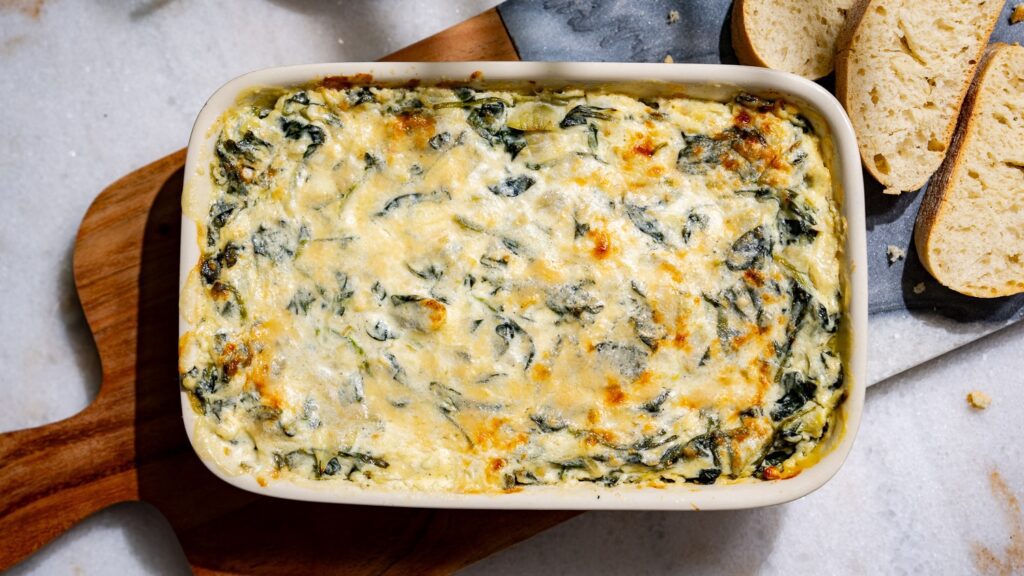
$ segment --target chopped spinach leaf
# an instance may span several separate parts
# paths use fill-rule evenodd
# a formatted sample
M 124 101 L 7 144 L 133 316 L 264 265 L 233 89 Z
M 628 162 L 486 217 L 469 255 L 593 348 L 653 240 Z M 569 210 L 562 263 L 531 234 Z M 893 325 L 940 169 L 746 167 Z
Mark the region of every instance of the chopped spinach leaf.
M 613 109 L 584 105 L 577 105 L 569 111 L 559 124 L 560 128 L 566 128 L 586 124 L 589 119 L 607 120 L 611 117 L 607 112 Z
M 286 231 L 288 225 L 284 222 L 280 222 L 275 228 L 269 228 L 261 224 L 250 238 L 254 254 L 278 262 L 294 257 L 297 249 L 297 237 L 294 243 Z
M 660 243 L 664 243 L 665 236 L 658 221 L 646 214 L 646 207 L 642 207 L 626 203 L 625 208 L 626 213 L 630 220 L 639 231 Z
M 304 315 L 308 313 L 310 307 L 316 298 L 312 293 L 305 289 L 300 289 L 293 295 L 286 308 L 294 314 L 298 315 L 300 314 Z
M 802 373 L 795 371 L 787 371 L 782 376 L 781 383 L 785 391 L 782 397 L 776 402 L 771 411 L 772 420 L 777 422 L 785 419 L 796 412 L 814 397 L 817 387 L 816 383 L 812 380 L 806 379 Z
M 737 271 L 761 267 L 766 257 L 771 255 L 773 248 L 771 239 L 765 226 L 758 226 L 745 233 L 732 244 L 731 251 L 726 260 L 726 265 L 730 270 Z
M 307 147 L 303 155 L 304 159 L 310 157 L 325 141 L 326 135 L 323 129 L 313 124 L 281 118 L 281 128 L 286 138 L 297 140 L 302 138 L 304 134 L 310 139 L 310 143 Z
M 402 207 L 414 205 L 422 201 L 425 195 L 422 193 L 410 193 L 400 195 L 388 201 L 381 210 L 374 215 L 379 216 L 383 216 L 394 210 Z
M 346 96 L 351 106 L 357 106 L 361 104 L 376 102 L 376 98 L 371 89 L 365 85 L 348 89 Z
M 574 217 L 574 240 L 585 236 L 591 230 L 590 225 L 586 223 L 580 222 Z
M 595 345 L 594 349 L 607 361 L 611 364 L 624 376 L 631 379 L 637 378 L 646 368 L 648 357 L 647 352 L 633 345 L 614 342 L 602 342 Z
M 706 230 L 709 222 L 709 217 L 694 210 L 689 213 L 681 231 L 681 236 L 684 243 L 689 243 L 694 232 Z
M 585 319 L 590 315 L 596 315 L 604 309 L 604 304 L 588 292 L 585 288 L 589 283 L 584 281 L 561 285 L 548 295 L 545 303 L 548 308 L 560 316 L 568 316 L 578 319 Z
M 452 146 L 453 140 L 452 136 L 450 132 L 444 131 L 435 135 L 429 139 L 428 144 L 432 149 L 440 151 L 446 150 Z
M 488 186 L 488 189 L 495 195 L 507 197 L 517 197 L 523 193 L 535 184 L 535 179 L 526 175 L 521 175 L 506 179 L 499 184 Z
M 540 414 L 531 414 L 530 418 L 542 432 L 547 433 L 557 432 L 565 429 L 569 426 L 565 422 Z
M 663 404 L 667 401 L 671 394 L 670 390 L 664 390 L 655 398 L 641 405 L 641 409 L 649 413 L 654 414 L 661 412 Z
M 375 340 L 382 342 L 391 339 L 396 339 L 397 335 L 390 330 L 386 323 L 382 321 L 377 321 L 372 328 L 366 331 L 369 336 Z
M 759 112 L 763 113 L 771 111 L 776 106 L 776 101 L 774 100 L 763 98 L 747 93 L 738 93 L 735 98 L 736 103 L 744 107 L 756 110 Z
M 721 468 L 707 468 L 699 471 L 697 476 L 693 478 L 686 478 L 687 482 L 705 485 L 715 483 L 715 482 L 721 474 Z
M 379 281 L 375 281 L 371 288 L 371 293 L 378 302 L 382 302 L 387 296 L 387 292 L 384 288 Z
M 367 151 L 363 156 L 364 166 L 365 164 L 364 170 L 369 171 L 373 170 L 380 171 L 384 165 L 383 159 Z
M 683 132 L 684 145 L 677 157 L 677 167 L 684 173 L 696 175 L 704 174 L 721 162 L 721 157 L 729 148 L 729 142 L 723 139 L 717 139 L 701 134 L 689 135 Z

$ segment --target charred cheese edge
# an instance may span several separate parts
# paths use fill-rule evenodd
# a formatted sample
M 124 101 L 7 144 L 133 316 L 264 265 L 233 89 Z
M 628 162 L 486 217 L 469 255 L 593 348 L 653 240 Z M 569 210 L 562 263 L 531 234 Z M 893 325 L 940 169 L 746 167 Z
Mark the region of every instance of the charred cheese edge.
M 179 306 L 188 328 L 179 341 L 179 377 L 198 417 L 193 437 L 201 455 L 229 474 L 254 475 L 260 483 L 316 481 L 376 488 L 458 493 L 490 493 L 587 482 L 606 486 L 727 483 L 791 477 L 813 462 L 841 429 L 840 407 L 844 397 L 842 223 L 818 133 L 794 104 L 742 94 L 727 103 L 678 97 L 638 98 L 609 91 L 489 91 L 471 88 L 354 86 L 326 81 L 301 88 L 250 93 L 218 120 L 215 151 L 205 164 L 212 186 L 191 187 L 184 195 L 183 212 L 198 223 L 201 257 L 187 278 Z

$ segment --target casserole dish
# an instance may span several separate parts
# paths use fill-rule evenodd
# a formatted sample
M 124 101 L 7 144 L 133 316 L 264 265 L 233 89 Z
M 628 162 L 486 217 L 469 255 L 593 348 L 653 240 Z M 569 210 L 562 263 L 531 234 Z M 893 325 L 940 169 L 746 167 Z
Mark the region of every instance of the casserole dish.
M 846 231 L 840 265 L 844 299 L 843 372 L 847 397 L 838 409 L 836 425 L 824 439 L 819 461 L 787 479 L 705 485 L 667 483 L 659 489 L 629 484 L 599 486 L 595 484 L 539 485 L 503 493 L 480 493 L 425 489 L 407 490 L 333 483 L 267 481 L 247 474 L 231 475 L 211 460 L 209 448 L 197 439 L 196 396 L 182 390 L 183 413 L 190 440 L 212 472 L 236 486 L 274 496 L 315 501 L 435 507 L 697 509 L 738 508 L 773 504 L 799 497 L 820 486 L 838 469 L 850 448 L 859 422 L 864 390 L 864 343 L 866 336 L 866 276 L 862 188 L 855 144 L 849 123 L 837 102 L 819 86 L 796 77 L 766 70 L 724 66 L 689 65 L 513 63 L 395 64 L 316 65 L 267 70 L 240 77 L 220 89 L 204 107 L 193 131 L 186 168 L 186 198 L 213 186 L 209 161 L 219 154 L 217 122 L 241 97 L 256 88 L 297 86 L 325 77 L 350 78 L 359 74 L 372 76 L 374 84 L 467 82 L 476 87 L 528 86 L 532 89 L 583 87 L 647 96 L 678 94 L 701 100 L 726 101 L 745 91 L 766 98 L 782 98 L 797 105 L 814 126 L 810 130 L 821 135 L 821 156 L 831 174 L 832 196 L 840 200 Z M 181 283 L 183 293 L 200 260 L 197 223 L 186 215 L 183 220 Z M 306 158 L 324 141 L 324 133 L 313 125 L 281 118 L 281 125 L 290 139 L 302 140 Z M 252 242 L 253 251 L 270 259 L 275 231 L 261 229 Z M 495 196 L 516 196 L 531 185 L 518 177 L 509 179 L 508 188 L 490 187 Z M 650 229 L 642 208 L 627 207 L 631 221 L 649 236 L 662 235 Z M 634 348 L 606 342 L 597 343 L 618 361 L 635 355 Z M 295 315 L 306 314 L 314 295 L 308 292 L 287 304 Z M 343 456 L 385 470 L 387 463 L 368 454 L 345 452 Z M 514 323 L 496 326 L 498 335 L 510 340 L 521 330 Z M 422 194 L 407 195 L 387 203 L 376 216 L 381 216 L 411 197 L 418 202 Z M 206 259 L 203 278 L 215 278 L 220 265 Z M 470 402 L 451 396 L 460 392 L 444 387 L 447 406 Z M 248 147 L 269 145 L 255 135 L 239 143 Z M 562 430 L 542 417 L 534 420 L 538 427 Z M 288 101 L 309 106 L 309 98 L 301 92 Z M 185 337 L 191 325 L 182 314 L 179 335 Z M 341 465 L 333 458 L 325 473 L 333 476 Z M 390 355 L 396 382 L 401 365 Z M 236 292 L 236 314 L 245 314 Z M 697 161 L 705 162 L 703 148 L 697 147 Z M 280 246 L 290 256 L 299 249 Z M 444 307 L 430 299 L 440 310 L 443 323 Z M 386 325 L 379 339 L 388 340 Z M 586 112 L 599 117 L 599 107 Z M 346 291 L 347 276 L 338 291 Z M 447 417 L 452 408 L 440 407 Z M 293 468 L 290 461 L 277 467 Z

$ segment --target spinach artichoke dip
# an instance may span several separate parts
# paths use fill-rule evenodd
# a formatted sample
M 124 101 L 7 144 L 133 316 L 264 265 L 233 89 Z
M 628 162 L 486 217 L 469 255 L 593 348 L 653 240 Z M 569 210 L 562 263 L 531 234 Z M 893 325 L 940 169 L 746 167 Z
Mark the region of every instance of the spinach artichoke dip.
M 201 169 L 212 185 L 186 190 L 183 211 L 197 223 L 201 256 L 185 282 L 180 309 L 187 328 L 179 342 L 179 377 L 196 413 L 195 444 L 203 458 L 230 474 L 250 474 L 262 485 L 279 481 L 451 493 L 491 493 L 584 482 L 606 486 L 728 483 L 789 478 L 815 462 L 842 430 L 843 374 L 843 226 L 819 134 L 794 104 L 742 94 L 727 103 L 671 96 L 642 99 L 610 90 L 480 90 L 463 85 L 388 87 L 329 78 L 301 88 L 262 90 L 246 95 L 218 121 L 215 149 Z

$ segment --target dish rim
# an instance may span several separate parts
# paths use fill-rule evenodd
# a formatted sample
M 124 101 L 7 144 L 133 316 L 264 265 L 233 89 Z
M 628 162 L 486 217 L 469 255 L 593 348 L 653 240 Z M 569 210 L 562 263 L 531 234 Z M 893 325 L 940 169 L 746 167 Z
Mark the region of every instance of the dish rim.
M 232 79 L 213 93 L 199 113 L 189 139 L 183 190 L 209 178 L 205 168 L 216 137 L 213 125 L 244 91 L 259 87 L 291 87 L 329 76 L 371 75 L 374 82 L 438 81 L 483 82 L 538 82 L 546 84 L 670 83 L 684 85 L 695 90 L 744 91 L 782 96 L 819 114 L 830 132 L 833 154 L 830 168 L 835 188 L 841 190 L 841 211 L 846 221 L 846 240 L 843 254 L 847 293 L 848 349 L 844 366 L 849 388 L 843 407 L 843 436 L 821 459 L 790 479 L 719 485 L 677 484 L 663 489 L 625 485 L 610 487 L 583 485 L 540 486 L 513 493 L 470 494 L 400 490 L 308 481 L 280 481 L 261 486 L 253 475 L 230 475 L 202 456 L 193 437 L 197 418 L 185 389 L 180 390 L 183 420 L 190 443 L 197 456 L 214 475 L 236 487 L 263 495 L 303 501 L 390 506 L 440 508 L 590 510 L 721 510 L 762 507 L 795 500 L 817 490 L 836 474 L 849 455 L 861 421 L 866 385 L 867 315 L 867 273 L 864 195 L 860 158 L 852 126 L 841 104 L 824 88 L 805 78 L 774 70 L 733 65 L 570 62 L 471 62 L 449 63 L 389 62 L 355 62 L 300 65 L 261 69 Z M 196 223 L 183 213 L 179 273 L 179 301 L 187 278 L 200 259 Z M 179 307 L 179 339 L 189 329 Z

